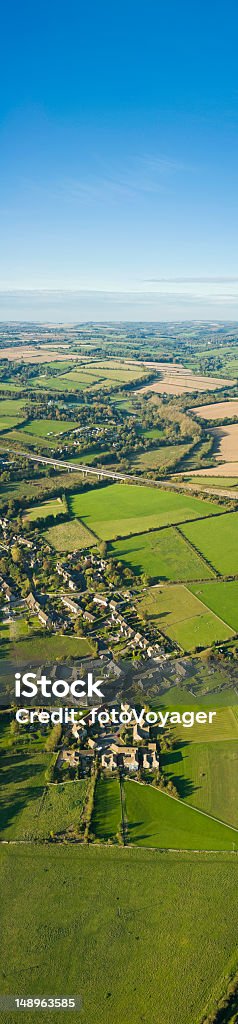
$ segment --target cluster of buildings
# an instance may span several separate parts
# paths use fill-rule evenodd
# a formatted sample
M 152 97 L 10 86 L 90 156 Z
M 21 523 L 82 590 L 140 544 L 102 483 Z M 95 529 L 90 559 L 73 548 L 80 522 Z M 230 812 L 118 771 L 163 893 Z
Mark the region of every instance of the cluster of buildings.
M 142 769 L 152 771 L 159 770 L 160 763 L 157 743 L 150 740 L 150 725 L 139 726 L 135 723 L 133 727 L 133 738 L 130 744 L 123 742 L 121 735 L 121 729 L 116 728 L 115 734 L 108 734 L 106 730 L 102 730 L 99 739 L 94 739 L 88 731 L 91 724 L 90 712 L 84 717 L 85 725 L 78 723 L 68 727 L 68 731 L 74 741 L 74 746 L 67 748 L 62 747 L 58 756 L 57 765 L 59 769 L 63 766 L 79 770 L 82 776 L 90 774 L 94 762 L 96 758 L 102 770 L 112 772 L 135 773 Z

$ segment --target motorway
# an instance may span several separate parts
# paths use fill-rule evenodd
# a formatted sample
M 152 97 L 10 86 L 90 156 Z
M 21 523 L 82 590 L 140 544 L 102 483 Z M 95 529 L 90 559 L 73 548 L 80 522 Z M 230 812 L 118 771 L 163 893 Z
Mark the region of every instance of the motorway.
M 5 452 L 17 454 L 33 461 L 53 466 L 56 469 L 72 472 L 81 472 L 83 476 L 94 476 L 99 480 L 106 479 L 116 481 L 160 488 L 179 491 L 201 492 L 202 488 L 198 485 L 184 481 L 180 483 L 162 479 L 158 481 L 142 476 L 131 475 L 126 473 L 120 473 L 113 469 L 107 469 L 94 467 L 82 464 L 75 464 L 67 462 L 58 459 L 40 455 L 24 450 L 4 448 Z M 232 488 L 232 492 L 222 487 L 218 492 L 210 487 L 206 489 L 206 494 L 212 496 L 213 498 L 221 496 L 228 497 L 231 501 L 238 498 L 238 491 Z

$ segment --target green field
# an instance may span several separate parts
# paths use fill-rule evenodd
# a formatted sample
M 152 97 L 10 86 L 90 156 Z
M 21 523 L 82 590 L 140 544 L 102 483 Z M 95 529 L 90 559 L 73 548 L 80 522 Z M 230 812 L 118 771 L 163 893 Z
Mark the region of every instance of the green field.
M 0 655 L 6 657 L 10 654 L 12 663 L 17 666 L 22 664 L 32 666 L 54 661 L 58 662 L 63 658 L 80 658 L 90 656 L 94 656 L 95 651 L 95 647 L 92 641 L 84 637 L 69 636 L 56 634 L 51 636 L 47 635 L 36 637 L 32 644 L 32 639 L 20 641 L 16 643 L 11 642 L 11 652 L 9 652 L 7 645 Z
M 238 513 L 234 512 L 225 514 L 215 518 L 210 518 L 201 522 L 191 523 L 183 525 L 182 532 L 195 546 L 197 550 L 201 552 L 213 567 L 222 574 L 227 575 L 233 575 L 238 573 L 238 548 L 237 541 L 238 519 Z
M 132 568 L 136 574 L 146 573 L 154 579 L 169 580 L 186 580 L 205 579 L 212 575 L 212 571 L 192 549 L 186 543 L 183 537 L 172 528 L 140 534 L 125 539 L 116 541 L 110 546 L 113 557 L 120 561 L 124 562 Z
M 131 780 L 126 780 L 124 784 L 125 792 L 129 842 L 138 845 L 174 850 L 233 850 L 234 846 L 238 851 L 238 831 L 216 821 L 181 801 L 173 798 L 153 787 L 144 785 Z
M 85 1024 L 140 1024 L 142 1018 L 145 1024 L 198 1024 L 212 992 L 221 991 L 223 978 L 236 962 L 238 896 L 237 898 L 237 860 L 228 854 L 212 856 L 167 854 L 158 856 L 156 851 L 130 849 L 41 846 L 2 848 L 0 852 L 0 878 L 4 899 L 1 904 L 1 993 L 15 993 L 16 989 L 28 995 L 82 996 L 83 1005 L 79 1017 Z M 32 1011 L 25 1010 L 25 1024 L 32 1024 Z M 66 1019 L 73 1024 L 77 1014 L 68 1010 Z M 44 1010 L 44 1020 L 49 1024 L 53 1012 Z M 13 1024 L 18 1020 L 18 1012 L 10 1014 Z M 2 1024 L 7 1024 L 9 1014 L 2 1014 Z
M 34 506 L 30 508 L 25 510 L 23 517 L 23 521 L 26 520 L 32 522 L 38 519 L 44 519 L 49 516 L 53 516 L 56 518 L 63 513 L 66 514 L 67 512 L 67 506 L 65 498 L 53 498 L 43 502 L 39 505 L 34 504 Z
M 189 482 L 199 484 L 202 488 L 211 487 L 220 488 L 225 490 L 233 487 L 238 487 L 238 482 L 237 477 L 211 476 L 198 476 L 194 475 L 188 478 Z
M 49 838 L 52 832 L 59 837 L 68 831 L 72 830 L 77 832 L 87 793 L 87 780 L 79 779 L 81 780 L 54 785 L 53 784 L 46 786 L 40 798 L 28 807 L 27 805 L 20 821 L 20 827 L 21 833 L 27 838 L 42 839 Z
M 52 755 L 44 750 L 45 740 L 44 731 L 37 739 L 27 730 L 21 729 L 13 741 L 7 716 L 0 719 L 0 751 L 1 773 L 0 806 L 0 838 L 6 840 L 19 839 L 32 840 L 49 838 L 52 833 L 60 834 L 71 828 L 77 830 L 87 794 L 87 781 L 83 780 L 56 785 L 47 785 L 46 772 L 52 760 Z
M 238 750 L 238 735 L 236 740 L 230 741 L 192 743 L 183 741 L 178 748 L 161 755 L 161 766 L 163 771 L 174 783 L 181 798 L 186 802 L 209 813 L 233 826 L 238 828 L 238 801 L 237 778 Z
M 18 425 L 18 423 L 22 422 L 23 417 L 9 416 L 5 415 L 0 417 L 0 432 L 9 431 L 11 430 Z
M 73 378 L 67 374 L 64 374 L 55 376 L 47 375 L 43 375 L 39 377 L 33 378 L 31 382 L 33 387 L 41 388 L 54 391 L 54 390 L 62 392 L 80 390 L 88 387 L 94 383 L 94 378 L 88 375 L 75 372 L 74 371 Z
M 206 646 L 217 640 L 223 640 L 232 636 L 232 629 L 212 612 L 208 612 L 200 594 L 202 585 L 187 589 L 185 586 L 173 586 L 149 589 L 138 604 L 139 611 L 147 616 L 150 622 L 160 630 L 175 641 L 187 651 L 191 651 L 197 646 Z
M 189 588 L 189 590 L 208 606 L 216 615 L 221 616 L 228 625 L 238 633 L 238 581 L 234 581 L 226 582 L 221 581 L 215 582 L 211 585 L 204 583 Z
M 119 783 L 118 779 L 101 776 L 97 782 L 94 800 L 94 807 L 91 825 L 91 830 L 95 837 L 106 841 L 115 837 L 121 825 L 121 814 L 120 791 Z
M 1 839 L 20 839 L 27 838 L 34 833 L 34 821 L 37 822 L 45 785 L 45 772 L 53 756 L 42 751 L 38 753 L 34 750 L 27 753 L 19 752 L 14 755 L 13 751 L 6 748 L 5 752 L 1 754 L 1 766 L 0 819 L 0 833 Z
M 170 468 L 180 461 L 187 452 L 189 446 L 185 445 L 173 444 L 175 445 L 162 446 L 158 448 L 153 448 L 134 455 L 130 459 L 131 464 L 142 471 L 144 470 L 163 469 L 166 467 Z
M 24 428 L 24 432 L 27 433 L 42 437 L 47 437 L 56 434 L 61 434 L 70 432 L 78 427 L 78 421 L 46 419 L 37 419 L 35 420 L 29 420 Z
M 77 519 L 75 519 L 49 528 L 44 534 L 45 538 L 52 547 L 58 551 L 65 552 L 71 552 L 75 550 L 79 550 L 91 547 L 96 544 L 96 539 L 88 528 Z
M 77 516 L 102 539 L 108 540 L 171 524 L 205 516 L 209 516 L 218 511 L 219 507 L 215 503 L 209 502 L 175 492 L 146 486 L 117 484 L 112 484 L 107 486 L 95 488 L 88 492 L 71 494 L 70 505 L 72 515 Z
M 9 417 L 13 417 L 17 421 L 18 417 L 23 418 L 22 413 L 26 403 L 24 399 L 13 399 L 7 398 L 9 399 L 1 399 L 1 418 Z M 0 391 L 2 386 L 0 385 Z

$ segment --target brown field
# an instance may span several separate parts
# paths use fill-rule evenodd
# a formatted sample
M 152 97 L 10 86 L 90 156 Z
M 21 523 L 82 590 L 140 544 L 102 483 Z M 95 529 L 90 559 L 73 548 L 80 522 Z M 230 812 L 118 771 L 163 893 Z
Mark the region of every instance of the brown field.
M 238 424 L 232 424 L 228 426 L 219 426 L 211 429 L 211 433 L 216 442 L 216 450 L 215 459 L 219 459 L 221 458 L 232 463 L 237 462 L 238 456 Z
M 37 362 L 42 363 L 58 360 L 63 360 L 65 363 L 66 357 L 66 352 L 54 347 L 52 352 L 52 345 L 49 349 L 47 346 L 30 346 L 24 345 L 22 346 L 9 346 L 0 350 L 0 355 L 1 359 L 8 359 L 9 361 L 20 360 L 24 362 L 33 363 Z M 67 352 L 67 359 L 72 359 L 75 363 L 78 357 L 74 354 L 71 354 Z
M 221 464 L 217 463 L 211 468 L 196 470 L 196 478 L 201 476 L 206 477 L 231 477 L 238 478 L 238 459 L 237 457 L 238 453 L 236 450 L 236 455 L 237 461 L 233 461 L 225 462 Z M 182 476 L 187 477 L 191 477 L 191 470 L 189 471 L 183 472 Z M 195 476 L 195 470 L 194 473 Z
M 164 393 L 169 394 L 182 394 L 188 392 L 213 390 L 227 386 L 233 386 L 234 382 L 228 379 L 212 377 L 208 377 L 193 373 L 181 364 L 171 364 L 160 362 L 154 363 L 150 362 L 142 364 L 151 370 L 156 369 L 160 374 L 160 379 L 154 383 L 141 388 L 140 391 L 145 392 L 152 391 L 158 394 Z
M 238 400 L 232 400 L 228 401 L 201 406 L 191 408 L 190 412 L 194 412 L 194 413 L 207 420 L 215 420 L 224 419 L 229 417 L 238 416 Z

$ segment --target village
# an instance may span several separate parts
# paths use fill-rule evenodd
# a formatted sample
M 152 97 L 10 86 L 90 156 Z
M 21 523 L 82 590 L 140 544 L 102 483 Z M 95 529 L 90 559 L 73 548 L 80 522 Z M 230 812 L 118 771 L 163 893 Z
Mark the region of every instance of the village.
M 108 773 L 137 773 L 142 770 L 149 771 L 159 771 L 159 746 L 157 738 L 152 737 L 153 731 L 147 722 L 140 726 L 136 721 L 130 729 L 124 726 L 110 725 L 103 728 L 96 729 L 91 711 L 83 717 L 83 723 L 79 720 L 66 726 L 62 737 L 60 750 L 57 756 L 55 767 L 56 776 L 59 781 L 68 774 L 70 778 L 74 778 L 77 772 L 79 779 L 90 774 L 95 763 L 101 771 Z M 128 711 L 130 707 L 126 702 L 123 706 L 123 711 Z
M 0 597 L 3 624 L 7 625 L 23 623 L 32 617 L 36 625 L 37 620 L 44 633 L 92 638 L 95 653 L 102 657 L 124 658 L 158 662 L 168 659 L 171 645 L 167 639 L 158 633 L 150 622 L 142 624 L 136 608 L 134 582 L 128 569 L 105 558 L 97 551 L 74 551 L 62 559 L 56 558 L 43 536 L 39 532 L 31 538 L 24 531 L 24 522 L 16 533 L 17 521 L 14 522 L 14 532 L 9 519 L 0 518 L 0 541 L 1 565 L 5 571 L 0 577 Z

